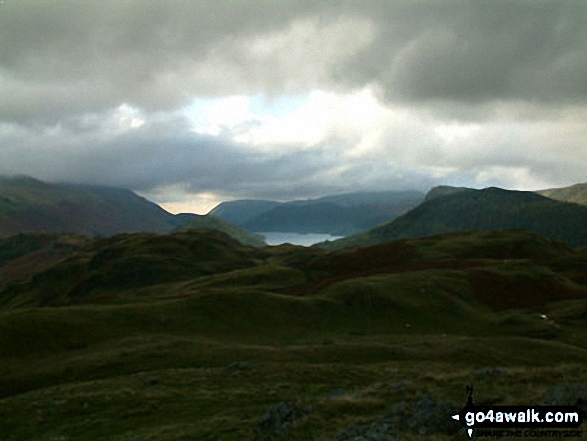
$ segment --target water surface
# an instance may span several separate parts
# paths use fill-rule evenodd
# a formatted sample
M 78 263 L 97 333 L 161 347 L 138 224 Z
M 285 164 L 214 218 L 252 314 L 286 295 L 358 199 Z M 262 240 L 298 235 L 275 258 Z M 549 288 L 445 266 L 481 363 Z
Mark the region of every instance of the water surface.
M 310 246 L 314 244 L 328 240 L 335 240 L 340 238 L 343 236 L 335 236 L 327 234 L 317 234 L 311 233 L 307 234 L 303 234 L 288 232 L 258 232 L 258 234 L 264 237 L 268 245 L 278 245 L 286 243 L 294 244 L 295 245 Z

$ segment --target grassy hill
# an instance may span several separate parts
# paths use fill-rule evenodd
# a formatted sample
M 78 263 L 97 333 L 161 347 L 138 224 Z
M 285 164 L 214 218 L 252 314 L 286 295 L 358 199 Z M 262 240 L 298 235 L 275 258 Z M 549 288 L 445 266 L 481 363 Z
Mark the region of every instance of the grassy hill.
M 438 189 L 433 189 L 424 202 L 407 213 L 391 222 L 375 228 L 364 233 L 319 245 L 329 249 L 335 249 L 354 246 L 363 246 L 406 238 L 422 237 L 461 231 L 500 231 L 510 229 L 521 229 L 535 232 L 551 239 L 563 242 L 572 247 L 586 246 L 587 242 L 587 207 L 560 201 L 556 201 L 532 192 L 510 191 L 497 188 L 488 188 L 481 190 L 445 187 Z
M 300 200 L 282 203 L 271 201 L 247 201 L 247 200 L 224 202 L 209 213 L 242 227 L 249 231 L 262 232 L 274 232 L 319 233 L 337 235 L 345 235 L 368 229 L 379 224 L 393 219 L 419 203 L 424 195 L 416 191 L 390 192 L 361 192 L 328 196 L 316 199 Z
M 583 205 L 587 205 L 587 182 L 582 184 L 576 184 L 568 187 L 560 188 L 549 189 L 538 191 L 537 193 L 550 198 L 563 201 L 575 203 Z
M 5 288 L 8 284 L 25 281 L 34 274 L 46 269 L 89 244 L 92 240 L 88 237 L 68 235 L 60 235 L 53 233 L 37 233 L 35 234 L 20 234 L 0 239 L 0 289 Z
M 223 220 L 212 215 L 208 214 L 209 215 L 190 215 L 190 220 L 174 230 L 180 232 L 195 229 L 206 228 L 221 231 L 236 239 L 243 244 L 258 247 L 266 246 L 264 239 L 260 236 L 256 235 Z
M 88 235 L 101 235 L 106 236 L 126 232 L 168 232 L 177 225 L 173 215 L 129 190 L 110 188 L 60 184 L 49 184 L 30 178 L 0 178 L 0 237 L 29 232 L 64 232 Z
M 0 425 L 10 440 L 66 439 L 85 440 L 347 440 L 380 432 L 380 439 L 451 440 L 466 436 L 450 421 L 450 412 L 465 404 L 465 384 L 474 384 L 477 402 L 499 404 L 546 403 L 554 397 L 574 405 L 587 381 L 587 281 L 585 253 L 525 231 L 461 233 L 407 240 L 332 252 L 288 245 L 262 248 L 245 247 L 220 231 L 194 230 L 169 235 L 133 234 L 93 240 L 24 282 L 13 283 L 0 292 Z M 21 241 L 6 262 L 42 245 Z

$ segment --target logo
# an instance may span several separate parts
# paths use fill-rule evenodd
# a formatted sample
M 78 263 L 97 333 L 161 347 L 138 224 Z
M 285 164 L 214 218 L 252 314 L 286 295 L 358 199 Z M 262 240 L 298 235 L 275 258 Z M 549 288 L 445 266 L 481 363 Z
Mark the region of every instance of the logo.
M 473 395 L 473 387 L 468 385 L 466 388 L 468 397 L 465 406 L 458 414 L 452 415 L 452 419 L 461 423 L 465 429 L 470 439 L 478 432 L 481 437 L 501 437 L 505 436 L 512 437 L 580 437 L 582 432 L 576 429 L 583 423 L 583 417 L 581 409 L 577 406 L 535 406 L 531 405 L 515 406 L 499 406 L 475 405 Z

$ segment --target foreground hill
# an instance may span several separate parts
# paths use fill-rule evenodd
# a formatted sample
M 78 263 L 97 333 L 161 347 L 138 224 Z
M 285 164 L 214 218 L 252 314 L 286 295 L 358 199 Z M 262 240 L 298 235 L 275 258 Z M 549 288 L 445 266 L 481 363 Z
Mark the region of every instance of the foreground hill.
M 396 217 L 418 204 L 423 199 L 423 194 L 415 191 L 395 192 L 362 192 L 328 196 L 316 199 L 294 201 L 282 203 L 272 201 L 244 200 L 224 202 L 209 213 L 254 232 L 291 232 L 303 234 L 316 233 L 339 235 L 346 235 L 366 230 Z
M 537 191 L 537 193 L 550 198 L 563 201 L 576 203 L 583 205 L 587 205 L 587 182 L 582 184 L 576 184 L 568 187 L 560 188 L 549 189 Z
M 424 202 L 404 215 L 391 222 L 368 231 L 364 233 L 319 245 L 330 250 L 354 246 L 363 246 L 407 238 L 422 237 L 461 231 L 500 231 L 510 229 L 521 229 L 537 233 L 551 239 L 561 241 L 572 247 L 587 246 L 587 207 L 560 201 L 556 201 L 532 192 L 510 191 L 492 187 L 481 190 L 462 188 L 440 187 L 431 190 Z
M 261 236 L 256 235 L 212 215 L 194 215 L 190 215 L 190 220 L 179 227 L 174 231 L 179 232 L 184 232 L 189 230 L 200 229 L 204 228 L 217 230 L 229 235 L 243 244 L 258 247 L 262 247 L 267 245 Z
M 587 357 L 587 279 L 585 253 L 525 231 L 458 233 L 330 252 L 318 249 L 290 246 L 257 248 L 243 246 L 220 231 L 192 230 L 171 235 L 133 234 L 93 240 L 70 251 L 69 256 L 0 292 L 0 425 L 10 440 L 68 439 L 163 440 L 167 439 L 337 441 L 355 439 L 428 440 L 446 441 L 467 437 L 449 417 L 465 403 L 465 384 L 474 384 L 477 402 L 495 404 L 583 404 Z M 48 239 L 21 237 L 11 255 L 4 247 L 5 263 L 52 242 Z
M 48 268 L 91 243 L 92 239 L 84 236 L 62 235 L 51 233 L 37 233 L 35 234 L 20 234 L 0 239 L 0 290 L 12 283 L 25 281 L 35 274 Z

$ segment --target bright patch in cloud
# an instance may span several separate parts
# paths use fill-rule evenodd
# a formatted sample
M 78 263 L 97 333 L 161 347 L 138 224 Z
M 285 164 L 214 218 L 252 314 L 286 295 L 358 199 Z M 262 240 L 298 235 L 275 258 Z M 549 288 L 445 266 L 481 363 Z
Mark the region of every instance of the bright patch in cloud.
M 529 167 L 523 166 L 489 166 L 477 174 L 477 181 L 484 186 L 497 186 L 505 188 L 531 191 L 533 190 L 549 188 L 555 186 L 551 183 L 533 174 Z
M 145 120 L 140 110 L 130 106 L 128 104 L 124 103 L 117 108 L 114 114 L 114 116 L 117 122 L 119 130 L 124 130 L 135 129 L 139 128 L 145 124 Z
M 174 184 L 172 185 L 165 185 L 146 192 L 137 192 L 143 197 L 155 202 L 167 211 L 174 214 L 185 213 L 206 214 L 212 209 L 227 198 L 213 192 L 190 192 L 188 184 Z
M 351 142 L 355 148 L 363 152 L 375 148 L 387 125 L 386 121 L 391 116 L 390 110 L 379 103 L 369 88 L 347 94 L 340 94 L 318 90 L 311 92 L 304 96 L 296 95 L 283 97 L 273 100 L 258 96 L 237 96 L 214 99 L 199 99 L 183 111 L 192 120 L 195 133 L 218 135 L 222 133 L 231 137 L 233 141 L 263 150 L 270 150 L 275 147 L 310 148 L 335 139 L 344 140 L 345 147 Z

